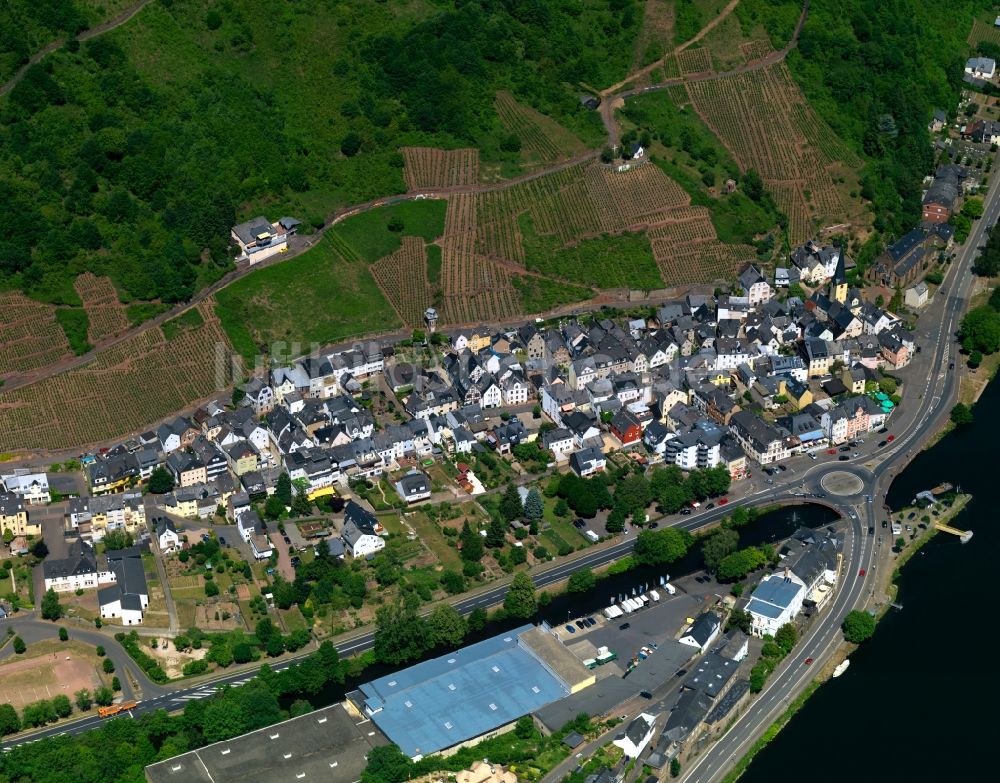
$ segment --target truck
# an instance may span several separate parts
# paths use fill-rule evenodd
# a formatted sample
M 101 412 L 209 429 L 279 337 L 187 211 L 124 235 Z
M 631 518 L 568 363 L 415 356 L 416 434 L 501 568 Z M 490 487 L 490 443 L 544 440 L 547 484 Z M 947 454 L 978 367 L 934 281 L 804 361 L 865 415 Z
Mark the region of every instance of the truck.
M 599 540 L 599 536 L 595 532 L 591 530 L 585 531 L 585 536 L 592 542 L 596 542 Z
M 676 594 L 676 589 L 673 585 L 668 582 L 664 586 L 664 587 L 668 594 L 672 595 Z
M 98 708 L 98 714 L 100 718 L 110 717 L 130 710 L 136 707 L 138 702 L 133 700 L 129 700 L 107 706 Z

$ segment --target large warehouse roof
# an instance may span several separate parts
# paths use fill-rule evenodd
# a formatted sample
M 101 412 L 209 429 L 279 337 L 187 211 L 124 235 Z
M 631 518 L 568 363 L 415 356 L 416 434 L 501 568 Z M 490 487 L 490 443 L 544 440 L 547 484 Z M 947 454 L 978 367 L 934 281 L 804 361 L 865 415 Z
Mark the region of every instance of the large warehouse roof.
M 365 698 L 364 707 L 381 730 L 409 756 L 416 757 L 431 754 L 491 731 L 568 694 L 569 688 L 519 637 L 533 628 L 529 624 L 360 686 Z

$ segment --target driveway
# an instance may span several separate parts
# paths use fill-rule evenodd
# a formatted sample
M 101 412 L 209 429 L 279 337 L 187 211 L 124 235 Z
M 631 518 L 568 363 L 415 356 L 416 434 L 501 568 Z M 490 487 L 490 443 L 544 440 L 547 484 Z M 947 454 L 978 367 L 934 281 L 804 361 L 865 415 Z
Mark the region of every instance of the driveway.
M 285 544 L 280 532 L 276 530 L 270 532 L 269 537 L 275 550 L 278 554 L 278 559 L 277 570 L 286 581 L 292 582 L 295 578 L 295 570 L 292 566 L 290 556 L 288 552 L 289 545 Z

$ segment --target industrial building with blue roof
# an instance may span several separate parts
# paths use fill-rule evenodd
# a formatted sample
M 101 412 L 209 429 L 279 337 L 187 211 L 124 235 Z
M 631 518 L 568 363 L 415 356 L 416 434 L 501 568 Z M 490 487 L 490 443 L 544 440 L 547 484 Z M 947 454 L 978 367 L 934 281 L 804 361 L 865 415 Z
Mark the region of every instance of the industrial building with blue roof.
M 362 685 L 363 704 L 359 704 L 383 733 L 407 755 L 416 758 L 439 752 L 500 729 L 545 705 L 567 696 L 574 687 L 556 673 L 556 666 L 550 665 L 522 637 L 534 630 L 532 625 L 527 625 Z
M 753 592 L 745 610 L 752 615 L 752 631 L 755 636 L 762 637 L 767 634 L 774 635 L 780 626 L 790 621 L 801 609 L 805 592 L 805 586 L 791 577 L 774 574 L 763 580 Z

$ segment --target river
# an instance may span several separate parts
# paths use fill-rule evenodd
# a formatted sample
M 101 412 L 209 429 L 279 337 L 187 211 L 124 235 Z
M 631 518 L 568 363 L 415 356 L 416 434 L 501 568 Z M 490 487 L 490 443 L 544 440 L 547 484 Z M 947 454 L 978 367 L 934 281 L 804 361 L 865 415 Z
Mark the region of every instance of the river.
M 994 435 L 1000 435 L 1000 423 L 990 415 L 1000 404 L 1000 383 L 991 383 L 975 408 L 975 424 L 949 434 L 935 446 L 919 455 L 892 485 L 887 501 L 894 510 L 907 505 L 917 492 L 950 480 L 975 497 L 954 522 L 956 527 L 974 530 L 974 539 L 964 546 L 952 535 L 938 534 L 901 571 L 898 599 L 905 609 L 888 613 L 879 624 L 875 635 L 851 657 L 851 666 L 843 676 L 822 686 L 772 743 L 759 754 L 741 779 L 741 783 L 766 783 L 791 776 L 819 783 L 849 780 L 918 781 L 941 777 L 949 780 L 970 781 L 989 778 L 986 754 L 993 717 L 990 693 L 996 694 L 996 673 L 976 668 L 988 662 L 990 604 L 987 592 L 1000 538 L 994 520 L 992 491 L 998 481 Z

